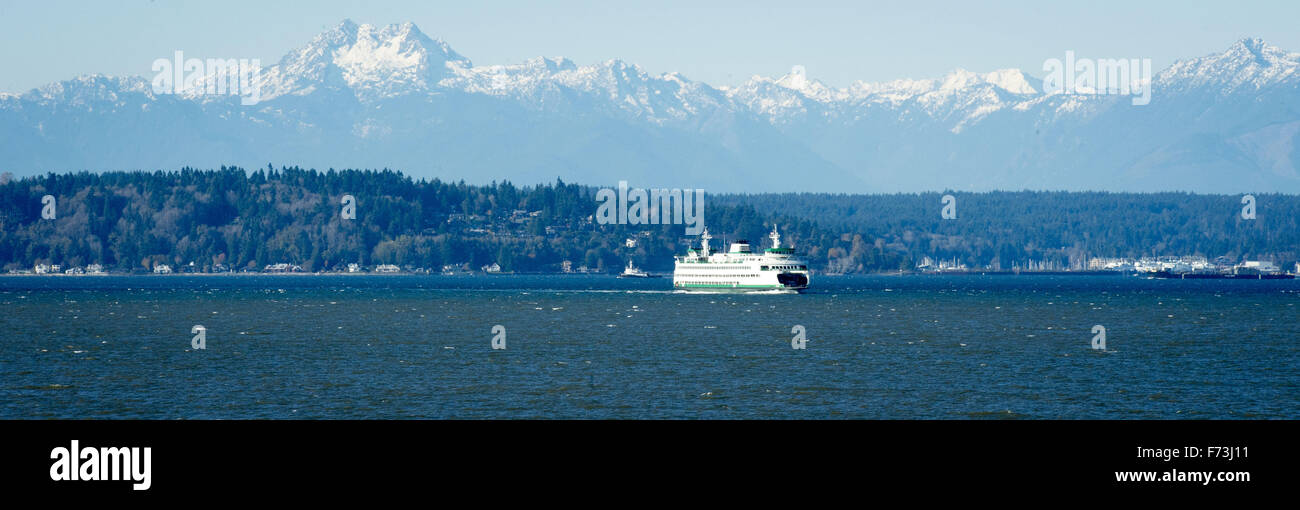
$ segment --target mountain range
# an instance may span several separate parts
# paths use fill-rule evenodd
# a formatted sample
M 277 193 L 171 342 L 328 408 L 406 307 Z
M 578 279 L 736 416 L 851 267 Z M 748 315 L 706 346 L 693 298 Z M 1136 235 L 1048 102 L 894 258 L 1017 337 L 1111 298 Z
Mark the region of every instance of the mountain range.
M 958 69 L 940 78 L 830 87 L 796 70 L 780 78 L 754 77 L 737 87 L 714 86 L 673 73 L 655 75 L 618 59 L 583 66 L 564 58 L 535 58 L 520 64 L 480 66 L 410 23 L 377 27 L 345 20 L 259 72 L 260 102 L 245 107 L 235 95 L 155 94 L 150 78 L 88 75 L 43 86 L 22 94 L 0 94 L 0 170 L 26 175 L 51 171 L 210 168 L 227 164 L 251 168 L 288 165 L 315 168 L 392 168 L 414 176 L 481 183 L 500 179 L 525 184 L 563 180 L 606 186 L 625 179 L 635 187 L 701 188 L 724 192 L 827 191 L 861 193 L 886 192 L 1020 190 L 1183 191 L 1206 193 L 1300 192 L 1300 56 L 1248 37 L 1231 44 L 1224 52 L 1177 62 L 1151 76 L 1151 103 L 1133 106 L 1128 96 L 1045 93 L 1043 81 L 1014 68 L 981 73 Z

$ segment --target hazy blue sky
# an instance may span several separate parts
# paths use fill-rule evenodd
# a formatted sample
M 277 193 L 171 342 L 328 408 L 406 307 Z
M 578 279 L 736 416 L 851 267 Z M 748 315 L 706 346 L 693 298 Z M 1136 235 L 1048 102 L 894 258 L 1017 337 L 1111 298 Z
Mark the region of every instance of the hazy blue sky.
M 176 1 L 172 0 L 28 1 L 0 0 L 0 91 L 14 92 L 87 73 L 152 76 L 150 63 L 177 50 L 198 58 L 260 58 L 265 66 L 344 18 L 376 25 L 413 21 L 429 36 L 443 39 L 477 65 L 517 63 L 538 55 L 570 57 L 581 65 L 618 57 L 656 73 L 674 71 L 716 85 L 738 84 L 754 74 L 775 76 L 800 63 L 810 76 L 840 87 L 857 80 L 876 81 L 936 77 L 958 66 L 978 72 L 1014 66 L 1041 77 L 1044 58 L 1062 58 L 1065 50 L 1074 50 L 1082 57 L 1151 58 L 1157 70 L 1176 60 L 1221 51 L 1240 37 L 1258 37 L 1292 51 L 1300 51 L 1300 1 L 1263 2 L 1101 1 L 1097 2 L 1011 1 L 981 5 L 977 2 L 831 2 L 787 1 L 527 2 L 327 0 L 293 2 L 270 0 Z

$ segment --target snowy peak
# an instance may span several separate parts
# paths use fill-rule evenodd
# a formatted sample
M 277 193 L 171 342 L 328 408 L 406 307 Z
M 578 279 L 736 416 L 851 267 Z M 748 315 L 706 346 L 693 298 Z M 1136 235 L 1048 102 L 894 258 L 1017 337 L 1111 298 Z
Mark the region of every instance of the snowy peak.
M 874 83 L 859 81 L 852 84 L 848 90 L 852 97 L 862 99 L 878 98 L 897 103 L 931 91 L 935 89 L 935 80 L 925 80 L 901 79 L 880 83 Z
M 972 72 L 962 69 L 957 69 L 945 76 L 942 80 L 938 88 L 945 91 L 959 91 L 983 85 L 990 85 L 1014 94 L 1035 94 L 1039 92 L 1030 85 L 1023 72 L 1018 69 L 1004 69 L 982 74 Z
M 993 87 L 1014 95 L 1035 95 L 1040 92 L 1031 85 L 1024 73 L 1017 69 L 1006 69 L 980 74 L 959 68 L 938 79 L 918 80 L 906 79 L 880 83 L 856 82 L 844 89 L 831 88 L 819 81 L 806 76 L 801 68 L 797 68 L 790 73 L 775 80 L 758 76 L 754 77 L 736 90 L 738 94 L 768 93 L 789 96 L 783 90 L 774 89 L 771 85 L 797 93 L 809 99 L 825 103 L 849 100 L 856 101 L 885 99 L 891 103 L 920 97 L 924 95 L 966 93 L 978 87 Z
M 1238 61 L 1247 60 L 1253 60 L 1254 64 L 1264 67 L 1268 67 L 1286 63 L 1289 59 L 1290 63 L 1295 63 L 1295 54 L 1289 54 L 1277 47 L 1269 45 L 1260 38 L 1244 38 L 1234 43 L 1225 53 L 1233 59 Z
M 1189 60 L 1180 60 L 1158 74 L 1155 79 L 1157 86 L 1174 90 L 1186 90 L 1210 87 L 1220 89 L 1220 93 L 1227 94 L 1240 90 L 1258 90 L 1279 85 L 1294 85 L 1300 82 L 1300 53 L 1291 52 L 1269 45 L 1259 38 L 1245 38 L 1234 43 L 1223 52 Z
M 551 58 L 545 57 L 536 57 L 526 61 L 522 66 L 528 69 L 541 72 L 553 73 L 561 71 L 573 70 L 577 68 L 576 64 L 572 60 L 562 57 L 555 57 Z
M 774 81 L 775 85 L 798 92 L 808 98 L 823 102 L 827 102 L 841 100 L 847 97 L 845 90 L 835 89 L 826 85 L 822 82 L 808 77 L 804 66 L 793 66 L 791 72 Z
M 830 103 L 834 98 L 817 98 L 816 91 L 809 87 L 809 83 L 804 77 L 796 77 L 791 74 L 778 79 L 755 76 L 736 88 L 726 89 L 726 95 L 741 107 L 766 118 L 770 121 L 778 124 L 786 121 L 792 116 L 802 116 L 826 103 Z
M 500 65 L 456 68 L 455 73 L 439 82 L 440 87 L 471 93 L 513 98 L 529 109 L 555 111 L 601 111 L 625 115 L 658 124 L 686 120 L 697 114 L 731 106 L 722 94 L 706 84 L 692 81 L 677 73 L 652 75 L 639 66 L 617 59 L 612 59 L 592 65 L 579 66 L 569 59 L 538 57 L 517 65 Z
M 1004 69 L 986 73 L 977 73 L 960 68 L 950 72 L 937 80 L 916 80 L 906 79 L 880 83 L 857 82 L 849 88 L 853 96 L 861 98 L 876 95 L 887 95 L 897 97 L 912 97 L 935 93 L 949 94 L 969 91 L 970 89 L 982 87 L 994 87 L 1008 93 L 1020 95 L 1034 95 L 1040 92 L 1031 85 L 1023 72 L 1018 69 Z
M 991 113 L 1039 95 L 1039 91 L 1030 84 L 1024 73 L 1017 69 L 1005 69 L 981 74 L 958 68 L 939 79 L 919 80 L 898 80 L 882 83 L 857 82 L 844 89 L 831 88 L 819 81 L 807 77 L 802 68 L 796 66 L 792 72 L 776 80 L 755 76 L 738 88 L 727 90 L 728 95 L 734 100 L 777 124 L 784 124 L 795 118 L 815 115 L 825 119 L 844 118 L 852 119 L 865 117 L 864 109 L 883 108 L 906 110 L 916 108 L 917 112 L 934 119 L 946 119 L 952 129 L 957 130 Z
M 410 23 L 390 25 L 381 29 L 368 25 L 357 26 L 355 40 L 349 45 L 344 45 L 334 48 L 332 53 L 333 61 L 342 71 L 344 80 L 355 90 L 370 90 L 384 96 L 398 94 L 410 90 L 426 90 L 449 73 L 449 66 L 470 67 L 469 60 L 455 52 L 443 41 L 430 39 Z
M 141 77 L 115 77 L 98 74 L 91 74 L 77 77 L 73 79 L 48 84 L 30 91 L 20 96 L 24 99 L 44 104 L 58 104 L 79 107 L 121 103 L 127 94 L 138 94 L 141 98 L 154 99 L 148 80 Z
M 454 51 L 447 43 L 427 36 L 411 22 L 380 27 L 346 20 L 317 36 L 305 46 L 291 52 L 264 73 L 263 97 L 270 98 L 288 94 L 305 95 L 319 89 L 349 89 L 362 99 L 373 99 L 429 90 L 442 79 L 454 73 L 456 68 L 469 68 L 472 64 L 468 59 Z

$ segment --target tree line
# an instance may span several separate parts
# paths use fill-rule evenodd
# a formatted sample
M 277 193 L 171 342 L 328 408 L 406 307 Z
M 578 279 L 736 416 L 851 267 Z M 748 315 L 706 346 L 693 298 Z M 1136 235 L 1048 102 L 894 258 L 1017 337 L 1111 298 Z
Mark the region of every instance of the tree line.
M 1277 194 L 1252 194 L 1253 203 L 1243 204 L 1244 195 L 1202 195 L 1178 192 L 1156 193 L 1002 191 L 979 193 L 942 192 L 865 195 L 797 193 L 745 195 L 719 195 L 711 197 L 710 205 L 727 206 L 743 204 L 771 214 L 799 217 L 816 221 L 821 227 L 862 239 L 870 246 L 882 246 L 918 261 L 921 257 L 957 261 L 973 267 L 1007 270 L 1030 261 L 1053 262 L 1062 267 L 1078 267 L 1091 257 L 1131 258 L 1192 255 L 1232 260 L 1271 260 L 1289 268 L 1300 258 L 1300 196 Z M 853 271 L 880 268 L 870 257 L 837 258 L 827 251 L 827 256 Z M 944 195 L 953 195 L 952 219 L 943 219 Z
M 412 178 L 393 170 L 321 170 L 269 166 L 252 171 L 234 167 L 149 172 L 55 173 L 0 182 L 0 266 L 7 270 L 30 268 L 36 264 L 59 264 L 68 267 L 98 264 L 116 271 L 147 272 L 157 264 L 208 269 L 257 270 L 283 261 L 309 271 L 337 271 L 349 265 L 393 264 L 408 268 L 479 267 L 496 262 L 504 271 L 551 272 L 568 265 L 615 273 L 629 260 L 648 270 L 671 271 L 673 257 L 700 240 L 684 235 L 683 225 L 623 225 L 594 222 L 596 188 L 562 181 L 521 187 L 507 181 L 481 185 Z M 1257 194 L 1257 219 L 1242 220 L 1239 195 L 1030 192 L 956 193 L 956 219 L 941 219 L 941 193 L 878 195 L 793 194 L 708 195 L 704 217 L 716 241 L 746 239 L 763 248 L 772 225 L 780 225 L 784 243 L 795 247 L 817 271 L 864 272 L 909 270 L 923 257 L 959 260 L 973 267 L 1008 268 L 1027 261 L 1054 260 L 1066 265 L 1091 257 L 1128 257 L 1174 255 L 1268 259 L 1288 265 L 1298 259 L 1300 196 Z M 356 197 L 356 217 L 348 220 L 340 213 L 344 194 Z M 54 196 L 54 219 L 43 218 L 44 196 Z

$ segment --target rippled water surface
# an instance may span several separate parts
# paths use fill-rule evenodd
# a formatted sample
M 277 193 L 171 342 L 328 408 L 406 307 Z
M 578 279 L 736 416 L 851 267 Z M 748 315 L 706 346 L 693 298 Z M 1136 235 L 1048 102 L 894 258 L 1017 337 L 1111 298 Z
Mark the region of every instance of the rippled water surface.
M 669 279 L 627 280 L 594 276 L 204 276 L 0 277 L 0 418 L 1121 418 L 1299 418 L 1300 281 L 1178 281 L 1116 276 L 900 276 L 816 277 L 808 295 L 672 293 Z M 206 326 L 206 350 L 191 350 L 191 327 Z M 1090 349 L 1094 324 L 1106 328 L 1107 351 Z M 494 325 L 505 327 L 507 350 L 491 350 Z M 807 349 L 791 349 L 794 325 L 806 329 Z

